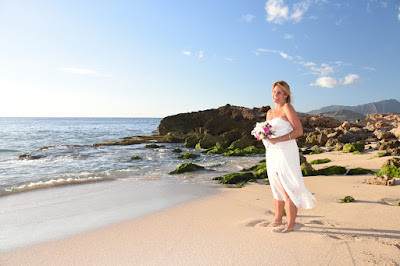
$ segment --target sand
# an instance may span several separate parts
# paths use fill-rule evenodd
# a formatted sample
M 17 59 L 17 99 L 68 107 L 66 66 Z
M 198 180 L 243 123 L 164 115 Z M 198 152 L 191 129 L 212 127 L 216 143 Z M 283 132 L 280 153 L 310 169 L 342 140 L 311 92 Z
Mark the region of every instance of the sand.
M 271 190 L 262 180 L 254 184 L 248 184 L 243 188 L 222 188 L 222 193 L 180 205 L 130 221 L 64 239 L 33 246 L 0 254 L 0 265 L 191 265 L 375 265 L 400 265 L 400 207 L 394 205 L 400 198 L 400 180 L 397 178 L 397 185 L 392 187 L 364 184 L 365 180 L 372 177 L 370 174 L 360 176 L 317 176 L 304 178 L 306 186 L 317 199 L 316 208 L 309 210 L 300 209 L 295 231 L 285 234 L 274 231 L 265 225 L 273 221 L 273 202 Z M 350 168 L 363 167 L 377 170 L 389 157 L 375 158 L 376 150 L 362 155 L 344 154 L 340 152 L 330 152 L 314 155 L 306 155 L 308 161 L 319 158 L 330 158 L 332 162 L 314 168 L 330 165 L 341 165 Z M 357 200 L 353 203 L 339 203 L 338 199 L 348 195 L 352 196 Z

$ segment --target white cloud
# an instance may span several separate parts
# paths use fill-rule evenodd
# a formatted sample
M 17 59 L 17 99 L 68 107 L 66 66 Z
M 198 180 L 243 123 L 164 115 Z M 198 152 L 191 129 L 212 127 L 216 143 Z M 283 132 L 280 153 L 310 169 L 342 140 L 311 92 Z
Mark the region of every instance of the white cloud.
M 250 14 L 244 14 L 246 15 L 242 15 L 242 20 L 243 20 L 247 23 L 251 23 L 255 18 L 257 16 Z
M 317 65 L 313 62 L 309 62 L 297 61 L 299 62 L 295 62 L 295 63 L 305 66 L 313 66 Z
M 284 21 L 288 19 L 289 8 L 285 5 L 284 4 L 283 0 L 268 0 L 265 5 L 265 9 L 267 13 L 267 18 L 265 19 L 269 22 L 273 22 L 279 24 L 283 23 Z
M 73 67 L 61 67 L 56 69 L 61 72 L 75 74 L 82 75 L 95 76 L 108 77 L 112 77 L 112 75 L 110 74 L 102 74 L 90 69 L 79 68 Z
M 300 22 L 301 21 L 303 17 L 305 12 L 308 10 L 310 3 L 309 1 L 306 1 L 302 2 L 294 4 L 294 11 L 291 15 L 290 18 L 296 22 Z
M 189 51 L 182 51 L 182 54 L 185 55 L 190 56 L 191 54 L 191 52 Z
M 291 60 L 292 58 L 292 57 L 283 52 L 279 52 L 279 53 L 284 59 L 288 59 Z
M 342 85 L 349 85 L 355 83 L 355 81 L 360 77 L 356 74 L 350 74 L 345 77 L 343 83 L 342 81 Z
M 310 0 L 306 0 L 301 2 L 295 3 L 293 6 L 293 10 L 290 14 L 289 10 L 289 6 L 285 5 L 284 0 L 268 0 L 265 5 L 265 9 L 267 14 L 266 21 L 271 22 L 278 24 L 282 24 L 283 22 L 288 21 L 300 22 L 304 16 L 305 13 L 308 9 L 310 5 Z
M 377 70 L 373 67 L 363 67 L 363 69 L 370 70 L 370 71 L 374 71 Z
M 295 37 L 291 34 L 286 33 L 284 36 L 284 39 L 292 39 Z
M 203 51 L 199 51 L 197 54 L 198 58 L 201 59 L 205 56 L 204 55 Z
M 355 83 L 356 80 L 360 78 L 359 77 L 357 74 L 349 74 L 343 79 L 338 79 L 327 76 L 321 77 L 317 79 L 315 83 L 311 83 L 310 86 L 318 86 L 328 88 L 332 88 L 340 86 L 349 85 Z
M 320 65 L 322 66 L 320 67 L 311 66 L 310 68 L 313 72 L 312 73 L 317 75 L 324 76 L 329 75 L 327 74 L 333 73 L 335 72 L 332 66 L 324 63 Z
M 399 12 L 398 17 L 397 17 L 400 22 L 400 6 L 399 8 Z
M 275 53 L 279 54 L 282 58 L 291 60 L 294 57 L 290 56 L 282 51 L 266 49 L 262 48 L 258 48 L 256 52 L 256 55 L 259 55 L 260 52 L 264 53 L 266 52 Z

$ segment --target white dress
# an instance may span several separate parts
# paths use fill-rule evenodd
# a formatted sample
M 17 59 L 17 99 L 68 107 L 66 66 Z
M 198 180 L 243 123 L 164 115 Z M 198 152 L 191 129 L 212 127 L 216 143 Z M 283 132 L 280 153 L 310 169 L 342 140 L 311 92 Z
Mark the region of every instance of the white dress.
M 313 200 L 315 200 L 314 196 L 309 192 L 305 186 L 300 166 L 300 163 L 298 147 L 295 139 L 287 141 L 279 142 L 274 145 L 267 140 L 263 140 L 264 145 L 266 146 L 266 161 L 268 177 L 274 198 L 280 201 L 285 201 L 283 188 L 297 208 L 301 207 L 305 209 L 310 209 L 315 207 Z M 287 134 L 293 130 L 291 123 L 281 118 L 275 118 L 267 122 L 272 126 L 271 130 L 275 133 L 270 137 L 273 138 Z

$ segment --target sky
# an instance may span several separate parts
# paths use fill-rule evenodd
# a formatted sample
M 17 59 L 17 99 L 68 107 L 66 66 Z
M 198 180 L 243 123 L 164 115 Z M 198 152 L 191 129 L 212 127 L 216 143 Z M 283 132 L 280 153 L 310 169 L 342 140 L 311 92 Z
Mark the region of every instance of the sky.
M 177 0 L 115 1 L 68 0 L 48 1 L 0 0 L 0 117 L 159 117 L 219 107 L 228 104 L 249 107 L 273 106 L 271 87 L 274 81 L 285 80 L 291 87 L 294 109 L 299 112 L 306 112 L 330 105 L 357 105 L 389 99 L 400 99 L 400 0 L 294 0 L 251 0 Z

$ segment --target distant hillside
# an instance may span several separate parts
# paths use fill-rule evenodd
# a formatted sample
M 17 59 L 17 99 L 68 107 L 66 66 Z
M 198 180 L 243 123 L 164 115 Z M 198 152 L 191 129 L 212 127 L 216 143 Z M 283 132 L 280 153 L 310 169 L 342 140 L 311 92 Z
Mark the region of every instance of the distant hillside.
M 391 100 L 386 100 L 360 105 L 355 106 L 333 105 L 314 110 L 307 113 L 312 115 L 325 113 L 338 111 L 341 110 L 348 110 L 366 115 L 368 114 L 385 113 L 400 113 L 400 102 L 394 99 L 389 99 Z
M 341 121 L 348 120 L 355 120 L 359 119 L 361 120 L 365 118 L 366 116 L 366 115 L 349 110 L 339 110 L 337 111 L 322 113 L 322 115 L 334 118 Z

